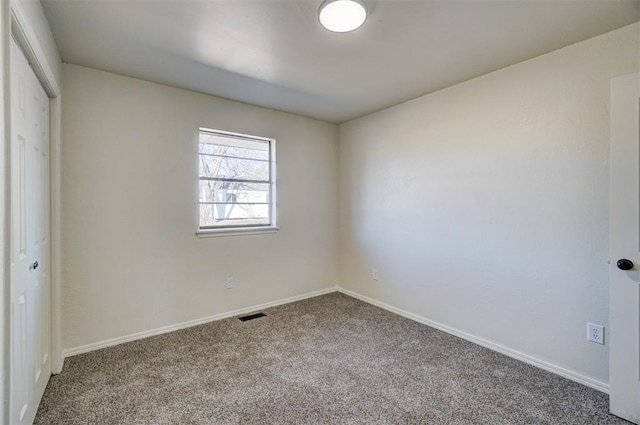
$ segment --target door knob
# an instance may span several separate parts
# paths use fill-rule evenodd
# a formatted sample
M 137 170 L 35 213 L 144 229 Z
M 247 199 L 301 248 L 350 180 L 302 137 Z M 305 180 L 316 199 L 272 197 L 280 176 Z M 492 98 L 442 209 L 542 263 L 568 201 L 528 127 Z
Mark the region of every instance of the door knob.
M 627 259 L 619 259 L 616 264 L 619 269 L 625 271 L 630 270 L 634 268 L 634 263 L 631 261 Z
M 35 261 L 34 263 L 30 265 L 30 269 L 34 270 L 38 268 L 39 264 L 38 261 Z

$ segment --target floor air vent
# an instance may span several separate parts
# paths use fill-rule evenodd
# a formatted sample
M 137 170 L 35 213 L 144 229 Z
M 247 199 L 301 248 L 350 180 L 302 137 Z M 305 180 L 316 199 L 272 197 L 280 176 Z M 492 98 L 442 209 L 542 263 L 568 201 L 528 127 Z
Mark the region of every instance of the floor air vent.
M 258 313 L 241 317 L 239 317 L 239 320 L 243 322 L 266 316 L 267 315 L 261 312 L 259 313 Z

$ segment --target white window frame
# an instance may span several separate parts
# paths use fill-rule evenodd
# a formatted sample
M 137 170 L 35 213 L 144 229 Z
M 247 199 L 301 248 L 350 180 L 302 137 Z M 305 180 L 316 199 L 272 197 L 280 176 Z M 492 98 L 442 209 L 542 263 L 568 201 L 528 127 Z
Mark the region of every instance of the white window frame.
M 198 142 L 197 156 L 198 162 L 200 159 L 200 152 L 199 145 L 201 132 L 211 133 L 223 136 L 227 136 L 255 141 L 266 142 L 269 144 L 269 167 L 270 201 L 269 205 L 270 219 L 270 224 L 266 225 L 249 225 L 233 227 L 205 228 L 200 228 L 200 223 L 199 208 L 200 204 L 199 197 L 199 191 L 196 199 L 197 205 L 197 228 L 196 235 L 200 238 L 224 236 L 264 234 L 279 232 L 279 227 L 276 226 L 276 191 L 277 187 L 276 180 L 276 140 L 272 138 L 268 138 L 208 128 L 204 127 L 199 127 L 197 135 L 197 144 Z M 199 186 L 201 179 L 198 171 L 197 185 Z

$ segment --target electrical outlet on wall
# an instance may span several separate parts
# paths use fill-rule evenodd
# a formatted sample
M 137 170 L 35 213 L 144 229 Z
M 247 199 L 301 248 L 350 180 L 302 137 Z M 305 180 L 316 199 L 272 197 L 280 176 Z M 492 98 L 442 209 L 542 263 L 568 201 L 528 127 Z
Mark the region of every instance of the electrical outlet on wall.
M 378 269 L 372 269 L 372 280 L 377 281 L 375 282 L 379 281 L 379 273 Z
M 603 326 L 591 323 L 587 323 L 587 340 L 599 344 L 604 344 L 604 328 Z
M 225 283 L 226 290 L 227 289 L 232 289 L 234 286 L 234 282 L 232 277 L 228 277 L 230 278 L 226 278 Z

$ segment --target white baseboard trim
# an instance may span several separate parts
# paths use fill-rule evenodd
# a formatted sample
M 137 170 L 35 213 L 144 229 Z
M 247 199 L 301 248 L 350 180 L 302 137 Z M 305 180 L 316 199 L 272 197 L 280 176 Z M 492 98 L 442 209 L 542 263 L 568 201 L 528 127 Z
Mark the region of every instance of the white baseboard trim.
M 338 286 L 338 291 L 347 295 L 404 317 L 429 326 L 455 336 L 479 345 L 534 366 L 605 393 L 609 394 L 609 384 L 597 380 L 573 371 L 537 358 L 528 354 L 509 348 L 499 344 L 470 334 L 437 322 L 428 319 L 365 296 L 344 288 Z
M 166 333 L 186 328 L 245 314 L 264 309 L 294 302 L 338 291 L 338 286 L 332 287 L 266 303 L 201 318 L 136 333 L 97 342 L 63 350 L 63 359 L 72 356 L 116 345 Z

